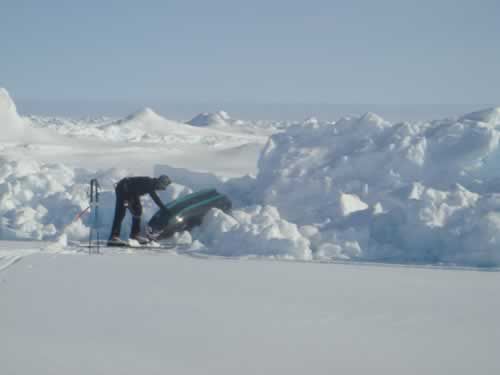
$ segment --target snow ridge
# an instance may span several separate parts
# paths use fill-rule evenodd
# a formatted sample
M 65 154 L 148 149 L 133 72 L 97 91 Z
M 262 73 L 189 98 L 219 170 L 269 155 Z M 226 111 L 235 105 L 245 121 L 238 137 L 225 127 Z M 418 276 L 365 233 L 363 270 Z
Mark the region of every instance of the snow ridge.
M 303 124 L 271 137 L 259 160 L 258 197 L 266 204 L 276 206 L 285 219 L 303 225 L 312 225 L 319 230 L 309 237 L 312 246 L 318 256 L 405 262 L 432 263 L 438 262 L 480 265 L 498 265 L 500 261 L 500 205 L 499 177 L 494 167 L 500 159 L 499 148 L 499 107 L 466 115 L 456 120 L 442 120 L 425 123 L 406 123 L 390 124 L 374 114 L 342 119 L 334 124 Z M 346 204 L 360 207 L 355 209 L 342 209 Z M 345 202 L 346 193 L 351 197 L 350 202 Z

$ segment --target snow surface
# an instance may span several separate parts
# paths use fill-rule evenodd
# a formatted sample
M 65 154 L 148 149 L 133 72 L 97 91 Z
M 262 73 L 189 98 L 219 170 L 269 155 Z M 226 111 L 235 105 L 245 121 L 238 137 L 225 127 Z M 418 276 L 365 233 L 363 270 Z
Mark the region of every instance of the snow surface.
M 139 251 L 107 253 L 103 256 L 71 255 L 43 251 L 28 257 L 0 273 L 0 332 L 0 372 L 7 375 L 18 374 L 190 374 L 333 374 L 496 374 L 500 369 L 498 354 L 500 343 L 498 288 L 500 273 L 417 268 L 331 264 L 309 264 L 290 262 L 223 260 L 211 257 L 205 259 Z M 11 252 L 22 246 L 29 250 L 29 243 L 7 244 Z
M 487 109 L 449 119 L 393 124 L 372 113 L 325 122 L 312 118 L 294 124 L 234 120 L 226 113 L 200 114 L 187 123 L 169 120 L 146 108 L 125 118 L 75 119 L 19 115 L 7 91 L 0 88 L 0 333 L 0 374 L 118 374 L 211 373 L 346 374 L 497 373 L 500 369 L 497 353 L 500 348 L 498 286 L 500 259 L 500 179 L 498 175 L 500 108 Z M 89 180 L 98 177 L 102 190 L 99 209 L 101 238 L 108 237 L 114 208 L 114 184 L 125 176 L 168 174 L 174 182 L 160 196 L 166 202 L 206 187 L 215 187 L 233 200 L 233 212 L 211 211 L 198 229 L 176 235 L 174 249 L 102 249 L 102 256 L 90 256 L 80 242 L 88 240 L 92 217 L 87 213 Z M 149 198 L 143 198 L 145 220 L 157 210 Z M 127 215 L 121 234 L 126 239 L 131 222 Z

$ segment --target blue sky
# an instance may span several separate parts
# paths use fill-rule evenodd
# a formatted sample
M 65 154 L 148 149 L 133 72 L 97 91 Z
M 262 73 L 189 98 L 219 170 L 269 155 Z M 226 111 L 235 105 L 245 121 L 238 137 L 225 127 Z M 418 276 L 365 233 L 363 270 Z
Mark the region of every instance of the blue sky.
M 0 87 L 6 87 L 13 97 L 23 100 L 55 102 L 68 101 L 142 103 L 218 103 L 359 104 L 367 103 L 400 105 L 423 104 L 498 104 L 500 100 L 500 2 L 496 0 L 466 1 L 355 1 L 280 1 L 189 1 L 21 1 L 0 0 Z

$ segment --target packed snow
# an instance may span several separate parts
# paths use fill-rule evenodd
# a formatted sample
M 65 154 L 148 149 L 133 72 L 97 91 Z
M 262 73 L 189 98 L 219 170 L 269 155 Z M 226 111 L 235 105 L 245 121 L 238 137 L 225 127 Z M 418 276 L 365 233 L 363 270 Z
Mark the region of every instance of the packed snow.
M 205 187 L 214 187 L 229 195 L 235 209 L 229 214 L 214 210 L 208 214 L 200 228 L 180 235 L 196 252 L 228 256 L 254 256 L 304 260 L 342 260 L 496 267 L 500 265 L 500 178 L 496 167 L 499 161 L 500 106 L 448 119 L 393 124 L 372 113 L 325 122 L 312 118 L 286 128 L 269 127 L 258 135 L 248 122 L 231 119 L 227 113 L 201 114 L 187 123 L 168 120 L 147 108 L 122 119 L 73 120 L 52 118 L 21 117 L 7 91 L 0 90 L 0 120 L 2 124 L 0 172 L 0 238 L 4 240 L 35 240 L 56 241 L 64 234 L 71 243 L 89 238 L 90 215 L 77 216 L 88 206 L 88 181 L 98 177 L 103 190 L 101 197 L 102 237 L 108 236 L 114 208 L 114 184 L 126 175 L 168 173 L 174 182 L 160 197 L 166 202 Z M 145 218 L 151 217 L 157 208 L 145 199 Z M 141 159 L 150 169 L 141 168 Z
M 160 254 L 146 251 L 98 256 L 74 256 L 40 252 L 33 243 L 23 243 L 25 253 L 34 252 L 12 266 L 0 273 L 0 331 L 0 373 L 5 374 L 75 375 L 98 374 L 270 374 L 367 374 L 496 374 L 500 369 L 500 362 L 497 355 L 500 343 L 498 285 L 500 273 L 399 267 L 263 261 L 228 261 L 212 257 L 202 259 L 170 253 Z M 15 248 L 16 244 L 0 240 L 0 250 Z

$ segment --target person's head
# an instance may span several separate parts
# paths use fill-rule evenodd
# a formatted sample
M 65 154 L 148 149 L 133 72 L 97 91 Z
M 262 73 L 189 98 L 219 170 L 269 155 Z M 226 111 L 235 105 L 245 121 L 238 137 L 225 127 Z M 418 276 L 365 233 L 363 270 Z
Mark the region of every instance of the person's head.
M 156 179 L 156 183 L 155 186 L 156 190 L 165 190 L 167 187 L 171 182 L 170 178 L 166 175 L 161 175 Z

